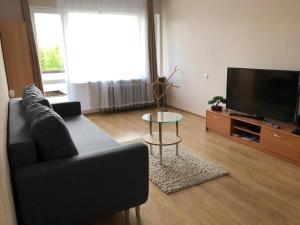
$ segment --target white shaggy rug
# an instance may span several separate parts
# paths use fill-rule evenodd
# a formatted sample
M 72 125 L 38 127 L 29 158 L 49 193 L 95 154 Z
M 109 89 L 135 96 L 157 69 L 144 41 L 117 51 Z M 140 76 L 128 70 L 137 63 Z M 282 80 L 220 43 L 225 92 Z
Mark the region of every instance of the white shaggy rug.
M 183 148 L 179 147 L 179 156 L 176 156 L 176 148 L 174 144 L 173 146 L 169 146 L 163 147 L 163 165 L 160 165 L 159 161 L 159 150 L 158 146 L 153 146 L 153 154 L 149 154 L 149 177 L 152 182 L 159 187 L 162 192 L 168 194 L 182 190 L 189 187 L 209 181 L 220 177 L 229 174 L 224 169 L 205 159 L 194 153 Z M 142 140 L 134 140 L 136 141 L 125 142 L 130 143 L 141 141 Z

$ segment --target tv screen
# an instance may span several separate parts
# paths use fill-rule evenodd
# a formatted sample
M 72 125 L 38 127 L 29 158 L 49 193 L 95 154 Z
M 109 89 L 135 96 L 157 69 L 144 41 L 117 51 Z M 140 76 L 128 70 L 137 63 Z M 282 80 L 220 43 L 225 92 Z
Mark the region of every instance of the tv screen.
M 299 71 L 264 70 L 260 69 L 227 68 L 227 108 L 241 112 L 266 118 L 276 120 L 287 122 L 294 122 L 296 110 L 298 103 Z

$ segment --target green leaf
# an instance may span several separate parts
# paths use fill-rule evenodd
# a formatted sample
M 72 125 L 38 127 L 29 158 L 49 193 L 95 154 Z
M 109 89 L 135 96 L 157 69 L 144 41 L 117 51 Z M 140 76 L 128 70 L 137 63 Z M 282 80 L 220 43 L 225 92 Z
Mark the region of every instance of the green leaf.
M 224 97 L 220 96 L 214 96 L 212 100 L 208 101 L 208 104 L 213 105 L 213 104 L 218 105 L 220 103 L 226 103 L 226 99 Z
M 60 71 L 64 70 L 64 66 L 61 54 L 60 49 L 59 47 L 55 47 L 53 48 L 41 48 L 39 51 L 40 55 L 39 53 L 40 58 L 41 68 L 43 72 L 48 71 L 56 71 L 54 70 Z

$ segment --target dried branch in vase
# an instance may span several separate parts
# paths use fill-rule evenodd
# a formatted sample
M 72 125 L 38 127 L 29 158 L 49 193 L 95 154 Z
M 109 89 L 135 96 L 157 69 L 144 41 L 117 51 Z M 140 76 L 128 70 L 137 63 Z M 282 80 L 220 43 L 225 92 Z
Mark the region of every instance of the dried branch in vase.
M 179 67 L 178 69 L 177 65 L 171 75 L 167 76 L 164 76 L 167 78 L 162 82 L 161 83 L 160 78 L 157 78 L 156 81 L 155 81 L 150 84 L 151 83 L 147 83 L 150 88 L 151 92 L 152 91 L 157 108 L 160 109 L 161 105 L 160 104 L 161 101 L 167 93 L 170 88 L 179 88 L 179 86 L 172 84 L 174 83 L 170 81 L 173 76 L 179 71 Z M 161 94 L 158 90 L 159 90 L 160 87 L 162 90 Z

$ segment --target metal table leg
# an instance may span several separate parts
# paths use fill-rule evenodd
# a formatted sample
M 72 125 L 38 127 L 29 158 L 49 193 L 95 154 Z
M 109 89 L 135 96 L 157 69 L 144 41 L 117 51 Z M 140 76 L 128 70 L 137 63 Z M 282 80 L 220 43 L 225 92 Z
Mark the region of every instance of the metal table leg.
M 160 146 L 159 144 L 160 158 L 160 163 L 162 166 L 162 125 L 163 124 L 159 123 L 159 138 Z
M 149 130 L 150 128 L 150 135 L 152 135 L 152 115 L 150 115 Z M 154 145 L 150 144 L 150 154 L 153 154 L 153 146 Z
M 176 125 L 176 135 L 178 138 L 179 134 L 179 123 L 177 120 Z M 176 156 L 180 155 L 178 153 L 178 151 L 179 145 L 177 142 L 176 147 Z

